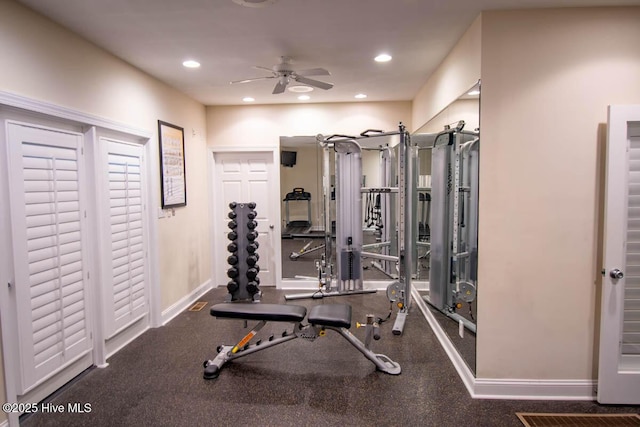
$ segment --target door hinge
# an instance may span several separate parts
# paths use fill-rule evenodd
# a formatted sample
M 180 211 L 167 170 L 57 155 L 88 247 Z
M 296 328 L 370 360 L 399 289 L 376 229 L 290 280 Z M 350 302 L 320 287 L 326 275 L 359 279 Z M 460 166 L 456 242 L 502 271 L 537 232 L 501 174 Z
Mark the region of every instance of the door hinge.
M 12 287 L 12 283 L 10 282 L 7 283 L 9 289 L 13 288 Z
M 87 279 L 90 279 L 90 272 L 87 272 Z

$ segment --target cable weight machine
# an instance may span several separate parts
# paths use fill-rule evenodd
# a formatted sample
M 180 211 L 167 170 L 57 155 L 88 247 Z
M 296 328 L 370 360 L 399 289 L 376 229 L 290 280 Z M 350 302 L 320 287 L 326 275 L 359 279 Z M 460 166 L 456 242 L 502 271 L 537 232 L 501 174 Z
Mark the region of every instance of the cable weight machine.
M 460 323 L 472 332 L 476 332 L 476 322 L 456 313 L 466 302 L 470 308 L 477 295 L 478 220 L 478 189 L 479 145 L 480 141 L 479 132 L 463 130 L 465 122 L 461 121 L 453 128 L 448 128 L 434 137 L 432 146 L 430 240 L 430 283 L 429 296 L 424 299 L 447 316 Z
M 326 297 L 367 293 L 373 293 L 377 291 L 364 289 L 362 257 L 379 260 L 385 264 L 382 268 L 391 278 L 393 266 L 398 269 L 397 279 L 388 286 L 387 295 L 399 310 L 392 332 L 397 335 L 402 333 L 410 305 L 412 266 L 413 209 L 415 188 L 414 161 L 417 151 L 411 144 L 410 136 L 401 122 L 397 131 L 391 133 L 368 129 L 357 137 L 345 135 L 317 136 L 317 140 L 324 150 L 323 173 L 323 184 L 325 231 L 325 252 L 321 260 L 317 262 L 319 290 L 314 293 L 286 295 L 285 300 Z M 382 152 L 381 158 L 385 159 L 382 173 L 384 186 L 378 187 L 361 187 L 362 167 L 362 151 L 377 137 L 399 137 L 396 173 L 392 173 L 393 151 L 387 146 L 376 147 Z M 376 193 L 383 197 L 395 192 L 398 201 L 394 209 L 390 209 L 391 203 L 381 203 L 381 215 L 387 215 L 386 225 L 381 230 L 381 242 L 370 245 L 363 245 L 362 227 L 363 223 L 362 194 Z M 330 149 L 335 153 L 336 247 L 336 270 L 333 269 L 330 206 L 331 195 L 330 178 Z M 375 247 L 383 248 L 382 253 L 364 252 Z M 391 185 L 397 178 L 397 186 Z

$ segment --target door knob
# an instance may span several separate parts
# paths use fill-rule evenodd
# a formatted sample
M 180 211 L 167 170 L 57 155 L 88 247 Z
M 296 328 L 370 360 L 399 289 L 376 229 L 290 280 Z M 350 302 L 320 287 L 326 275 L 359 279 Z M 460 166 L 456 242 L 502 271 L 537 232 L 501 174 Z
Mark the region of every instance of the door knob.
M 621 279 L 624 277 L 624 273 L 621 270 L 617 269 L 612 269 L 609 274 L 612 279 Z

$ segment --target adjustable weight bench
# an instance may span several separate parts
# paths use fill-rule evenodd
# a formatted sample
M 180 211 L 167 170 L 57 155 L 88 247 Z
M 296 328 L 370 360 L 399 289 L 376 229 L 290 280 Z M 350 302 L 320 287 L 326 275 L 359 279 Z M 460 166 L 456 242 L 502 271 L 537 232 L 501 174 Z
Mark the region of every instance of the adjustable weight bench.
M 330 304 L 314 306 L 310 311 L 308 317 L 308 325 L 301 324 L 307 313 L 306 307 L 297 305 L 256 303 L 223 303 L 212 306 L 209 313 L 217 318 L 241 319 L 247 321 L 258 321 L 257 325 L 239 341 L 234 345 L 222 345 L 217 348 L 218 353 L 215 358 L 204 362 L 204 379 L 216 379 L 221 369 L 226 362 L 254 353 L 297 338 L 301 338 L 312 341 L 319 337 L 324 335 L 326 330 L 336 331 L 348 341 L 368 359 L 373 362 L 378 370 L 393 375 L 397 375 L 401 373 L 400 365 L 383 354 L 376 354 L 370 350 L 371 338 L 379 340 L 379 329 L 372 315 L 367 316 L 365 327 L 366 340 L 364 344 L 348 330 L 351 326 L 351 306 L 344 304 Z M 249 343 L 268 321 L 294 323 L 294 329 L 291 333 L 284 331 L 280 337 L 269 336 L 265 342 L 258 340 L 254 344 Z

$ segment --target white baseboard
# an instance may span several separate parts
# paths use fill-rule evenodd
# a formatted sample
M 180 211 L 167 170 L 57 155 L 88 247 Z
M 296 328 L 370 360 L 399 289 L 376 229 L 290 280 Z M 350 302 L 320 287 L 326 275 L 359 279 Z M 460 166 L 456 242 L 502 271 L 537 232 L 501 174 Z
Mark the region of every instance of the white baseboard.
M 412 292 L 413 300 L 428 322 L 443 348 L 447 354 L 471 396 L 476 399 L 542 400 L 595 400 L 596 396 L 595 389 L 598 381 L 590 380 L 544 380 L 522 379 L 491 379 L 475 378 L 463 359 L 427 306 L 427 304 L 414 287 Z
M 197 288 L 190 293 L 186 295 L 178 301 L 168 308 L 162 312 L 162 324 L 163 326 L 170 322 L 174 318 L 188 307 L 199 298 L 207 292 L 212 289 L 211 279 L 209 279 L 202 284 Z
M 538 380 L 516 379 L 488 379 L 476 378 L 474 381 L 474 392 L 471 397 L 482 399 L 539 400 L 595 400 L 596 396 L 595 390 L 597 381 L 591 380 Z

